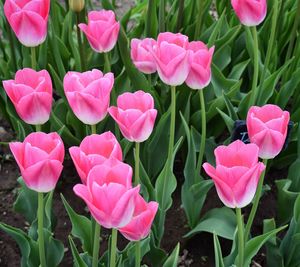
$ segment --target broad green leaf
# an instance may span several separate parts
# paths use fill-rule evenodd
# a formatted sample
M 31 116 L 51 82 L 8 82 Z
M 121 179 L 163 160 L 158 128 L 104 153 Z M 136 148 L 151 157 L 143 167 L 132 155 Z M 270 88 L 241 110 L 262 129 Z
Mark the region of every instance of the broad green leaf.
M 177 267 L 179 256 L 180 243 L 178 243 L 176 247 L 174 249 L 170 256 L 168 257 L 163 266 L 164 267 Z
M 79 254 L 75 244 L 71 236 L 69 234 L 69 237 L 68 237 L 72 253 L 74 265 L 77 267 L 88 267 L 88 266 L 83 260 L 80 256 L 80 254 Z

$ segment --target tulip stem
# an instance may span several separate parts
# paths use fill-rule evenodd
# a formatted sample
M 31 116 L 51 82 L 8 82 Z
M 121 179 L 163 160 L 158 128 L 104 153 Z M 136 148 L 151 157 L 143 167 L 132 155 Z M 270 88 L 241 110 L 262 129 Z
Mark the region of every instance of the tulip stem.
M 83 45 L 81 34 L 81 31 L 79 27 L 78 26 L 79 25 L 81 21 L 80 20 L 80 12 L 75 12 L 76 14 L 76 21 L 77 25 L 76 24 L 77 32 L 77 38 L 79 50 L 80 55 L 81 71 L 85 71 L 86 69 L 86 58 L 85 51 Z
M 205 89 L 200 89 L 202 90 L 199 90 L 200 99 L 201 109 L 201 119 L 202 127 L 201 139 L 200 148 L 199 152 L 197 165 L 196 170 L 197 174 L 199 174 L 200 175 L 203 158 L 205 149 L 206 135 L 206 114 L 205 105 L 204 94 L 203 90 Z
M 37 213 L 38 219 L 38 242 L 39 248 L 40 266 L 42 267 L 46 267 L 45 249 L 44 244 L 43 222 L 44 216 L 44 205 L 43 201 L 44 201 L 43 197 L 44 197 L 42 192 L 38 192 L 38 215 Z
M 32 69 L 35 70 L 36 70 L 36 48 L 35 47 L 31 47 L 31 55 Z
M 106 73 L 111 71 L 111 66 L 109 57 L 109 53 L 107 52 L 108 53 L 104 53 L 104 72 Z
M 172 159 L 174 145 L 175 133 L 176 112 L 176 88 L 175 86 L 171 86 L 171 113 L 170 132 L 169 144 L 168 153 L 168 159 L 171 163 Z
M 255 105 L 257 98 L 258 89 L 257 85 L 258 81 L 259 63 L 258 58 L 259 54 L 258 53 L 258 40 L 256 27 L 254 26 L 255 27 L 251 27 L 251 29 L 253 40 L 253 59 L 254 71 L 252 83 L 251 96 L 249 104 L 249 108 L 254 105 Z
M 95 124 L 96 125 L 91 125 L 91 130 L 92 134 L 96 134 L 97 132 L 97 125 Z
M 139 172 L 140 158 L 140 144 L 139 142 L 135 142 L 135 185 L 138 185 L 140 182 Z
M 116 265 L 116 254 L 117 238 L 117 229 L 112 228 L 114 229 L 112 229 L 111 242 L 110 259 L 110 267 L 115 267 Z
M 37 132 L 41 132 L 41 125 L 39 124 L 37 125 L 35 125 L 36 131 Z
M 140 241 L 138 241 L 136 242 L 135 251 L 136 254 L 135 259 L 135 267 L 140 267 L 141 258 L 141 254 Z
M 238 262 L 237 267 L 244 267 L 244 248 L 245 244 L 244 239 L 243 219 L 242 215 L 241 210 L 240 208 L 236 208 L 237 225 L 238 229 Z
M 276 30 L 278 13 L 278 0 L 274 0 L 273 12 L 272 21 L 271 32 L 269 41 L 268 46 L 265 62 L 263 70 L 260 81 L 260 85 L 258 91 L 260 91 L 263 89 L 263 85 L 265 80 L 265 76 L 267 72 L 269 65 L 272 52 L 273 48 Z
M 99 224 L 95 221 L 94 235 L 93 250 L 93 254 L 92 267 L 97 267 L 98 265 L 99 248 L 100 246 L 100 231 L 101 229 Z
M 202 27 L 203 16 L 204 12 L 204 8 L 205 0 L 198 0 L 198 15 L 197 19 L 195 32 L 194 39 L 195 40 L 197 40 L 199 37 Z
M 248 240 L 250 232 L 258 206 L 260 198 L 261 197 L 264 180 L 265 175 L 267 167 L 267 164 L 268 160 L 264 158 L 263 162 L 265 166 L 265 169 L 261 175 L 261 177 L 260 177 L 257 189 L 253 203 L 252 209 L 251 209 L 248 220 L 246 225 L 245 232 L 245 240 Z
M 14 70 L 17 70 L 17 63 L 15 49 L 15 44 L 13 39 L 12 32 L 10 26 L 8 26 L 7 32 L 10 45 L 11 54 L 12 58 L 12 62 Z

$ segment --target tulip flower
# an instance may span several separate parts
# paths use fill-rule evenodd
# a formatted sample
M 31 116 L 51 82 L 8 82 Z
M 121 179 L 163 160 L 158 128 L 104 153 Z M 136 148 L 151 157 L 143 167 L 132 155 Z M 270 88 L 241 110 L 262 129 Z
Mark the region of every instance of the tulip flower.
M 156 62 L 157 70 L 159 76 L 162 81 L 166 84 L 173 86 L 177 86 L 183 84 L 187 77 L 189 73 L 190 69 L 190 52 L 191 51 L 187 50 L 188 44 L 188 37 L 179 33 L 176 34 L 168 32 L 158 34 L 157 46 L 155 44 L 151 52 Z
M 275 105 L 268 104 L 262 107 L 252 106 L 248 112 L 246 123 L 247 123 L 248 134 L 251 142 L 255 144 L 259 147 L 259 157 L 263 159 L 271 159 L 275 157 L 279 154 L 283 147 L 287 136 L 288 125 L 290 118 L 289 112 L 281 110 L 281 108 Z
M 39 45 L 45 41 L 47 34 L 47 26 L 50 7 L 50 0 L 6 0 L 4 6 L 4 13 L 9 23 L 16 35 L 18 39 L 24 46 L 31 47 L 35 47 Z
M 152 223 L 155 217 L 156 213 L 158 209 L 158 203 L 153 201 L 147 203 L 139 194 L 135 200 L 135 208 L 132 220 L 124 227 L 119 229 L 122 235 L 126 238 L 131 241 L 138 241 L 148 236 L 151 228 Z
M 156 73 L 156 63 L 150 51 L 151 50 L 153 49 L 154 45 L 156 45 L 156 41 L 154 39 L 150 38 L 146 38 L 142 40 L 136 39 L 132 39 L 131 42 L 131 58 L 134 64 L 138 70 L 146 74 Z
M 88 71 L 83 73 L 75 72 L 68 72 L 64 78 L 63 85 L 64 83 L 64 90 L 69 104 L 77 118 L 86 124 L 90 125 L 94 125 L 104 119 L 106 115 L 110 100 L 110 95 L 114 82 L 114 77 L 112 73 L 108 73 L 104 75 L 100 70 L 94 69 L 92 71 Z
M 126 139 L 130 141 L 137 142 L 143 142 L 148 139 L 153 129 L 157 113 L 157 111 L 154 107 L 154 101 L 151 95 L 142 91 L 138 91 L 134 93 L 125 93 L 119 96 L 117 100 L 117 107 L 110 107 L 108 110 L 109 113 L 118 124 L 122 133 Z
M 28 135 L 23 142 L 14 142 L 10 143 L 10 149 L 21 171 L 21 174 L 24 181 L 28 188 L 38 192 L 48 192 L 54 189 L 64 166 L 62 165 L 64 158 L 64 144 L 60 137 L 57 133 L 51 133 L 47 134 L 42 132 L 35 132 Z
M 222 202 L 227 206 L 231 208 L 242 208 L 249 204 L 252 200 L 255 194 L 260 176 L 265 168 L 264 164 L 258 161 L 258 156 L 259 148 L 254 144 L 244 144 L 242 141 L 238 140 L 227 146 L 220 146 L 216 148 L 214 152 L 216 159 L 216 169 L 208 163 L 204 163 L 203 167 L 206 172 L 214 181 L 218 195 Z
M 100 135 L 95 134 L 85 137 L 82 141 L 79 147 L 74 146 L 69 149 L 70 154 L 79 175 L 83 184 L 86 184 L 88 175 L 91 169 L 95 166 L 103 163 L 106 159 L 111 158 L 115 158 L 122 161 L 122 151 L 120 145 L 117 140 L 115 136 L 110 132 L 106 132 Z
M 120 27 L 120 23 L 116 21 L 114 12 L 110 10 L 103 10 L 99 11 L 92 11 L 88 13 L 88 24 L 82 23 L 78 25 L 81 30 L 86 36 L 93 50 L 97 52 L 102 53 L 111 51 L 114 47 L 117 41 L 118 36 Z
M 214 51 L 214 47 L 208 49 L 206 45 L 200 41 L 194 41 L 189 43 L 188 48 L 191 52 L 191 68 L 188 76 L 185 82 L 190 88 L 195 89 L 202 89 L 210 83 L 211 79 L 211 66 L 212 58 Z
M 25 68 L 17 71 L 14 80 L 9 80 L 3 81 L 3 86 L 7 94 L 14 105 L 17 112 L 21 119 L 25 121 L 26 123 L 34 125 L 39 125 L 43 124 L 49 120 L 52 104 L 52 83 L 51 78 L 48 72 L 44 70 L 37 72 L 34 69 Z
M 120 228 L 126 226 L 131 220 L 134 213 L 135 205 L 134 207 L 135 199 L 139 192 L 139 186 L 131 189 L 131 179 L 132 171 L 129 165 L 125 168 L 123 163 L 119 162 L 115 159 L 109 159 L 109 160 L 100 165 L 95 166 L 89 173 L 86 185 L 80 184 L 75 185 L 74 190 L 75 194 L 82 198 L 86 203 L 92 215 L 98 223 L 106 228 Z
M 267 13 L 267 1 L 265 0 L 231 0 L 231 3 L 235 12 L 239 19 L 242 24 L 246 26 L 256 26 L 260 24 L 265 18 Z
M 85 5 L 85 0 L 69 0 L 69 5 L 70 9 L 74 12 L 78 12 L 77 13 L 82 11 Z

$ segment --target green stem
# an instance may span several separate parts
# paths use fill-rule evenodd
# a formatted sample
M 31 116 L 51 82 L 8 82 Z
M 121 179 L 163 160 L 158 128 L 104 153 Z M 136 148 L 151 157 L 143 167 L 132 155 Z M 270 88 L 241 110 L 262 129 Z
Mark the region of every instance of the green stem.
M 81 23 L 80 18 L 80 12 L 74 12 L 76 13 L 77 33 L 77 38 L 79 49 L 81 65 L 81 71 L 86 71 L 86 57 L 85 52 L 82 41 L 81 32 L 80 28 L 77 26 Z
M 97 125 L 95 124 L 96 125 L 91 125 L 91 130 L 92 134 L 96 134 L 97 132 Z
M 35 47 L 31 47 L 31 57 L 32 65 L 32 69 L 36 70 L 36 48 Z
M 204 94 L 203 90 L 205 89 L 200 89 L 202 90 L 199 90 L 200 99 L 201 109 L 201 117 L 202 127 L 201 139 L 200 148 L 199 152 L 197 165 L 196 170 L 197 174 L 200 174 L 201 170 L 202 163 L 205 150 L 206 134 L 206 114 L 205 105 Z
M 177 21 L 176 32 L 179 32 L 182 27 L 183 18 L 184 14 L 184 0 L 179 0 L 179 6 L 178 10 Z
M 117 240 L 117 229 L 112 229 L 111 242 L 110 259 L 110 265 L 108 266 L 112 267 L 115 267 L 116 265 L 116 256 Z
M 278 10 L 278 0 L 274 0 L 273 9 L 272 23 L 271 30 L 270 39 L 269 39 L 267 52 L 264 66 L 260 81 L 260 85 L 258 91 L 260 91 L 262 90 L 265 79 L 265 76 L 267 72 L 269 66 L 270 60 L 272 54 L 275 37 L 277 24 Z
M 13 38 L 11 29 L 9 25 L 8 24 L 7 34 L 8 32 L 9 45 L 10 43 L 10 48 L 12 59 L 13 66 L 14 70 L 17 70 L 17 63 L 15 51 L 15 44 Z
M 42 192 L 38 192 L 38 215 L 37 213 L 38 219 L 38 242 L 39 250 L 40 266 L 42 267 L 46 267 L 45 249 L 44 244 L 43 222 L 44 216 L 44 205 L 43 201 L 44 201 Z
M 35 125 L 36 131 L 36 132 L 40 132 L 41 130 L 41 125 Z
M 140 267 L 141 259 L 141 254 L 140 241 L 138 241 L 136 242 L 135 251 L 135 255 L 136 253 L 135 258 L 135 267 Z
M 147 16 L 145 28 L 145 36 L 148 37 L 153 37 L 153 38 L 156 36 L 151 36 L 152 32 L 151 34 L 151 25 L 152 27 L 151 23 L 153 15 L 152 13 L 154 4 L 155 4 L 155 1 L 153 0 L 149 0 L 148 3 L 147 12 Z M 156 14 L 155 15 L 156 17 Z
M 92 267 L 97 267 L 98 265 L 99 250 L 100 244 L 100 232 L 101 228 L 99 224 L 96 221 L 95 225 L 94 232 L 93 251 L 93 254 Z
M 108 53 L 104 53 L 104 72 L 106 73 L 111 71 L 111 66 L 109 57 L 109 53 L 107 52 Z
M 265 170 L 264 171 L 261 175 L 258 185 L 253 203 L 253 205 L 246 225 L 245 232 L 245 240 L 249 240 L 248 239 L 250 232 L 258 206 L 260 198 L 261 197 L 264 180 L 265 175 L 267 167 L 267 164 L 268 160 L 264 158 L 263 162 L 265 166 Z
M 160 0 L 159 3 L 160 1 L 159 10 L 159 32 L 165 32 L 165 0 Z
M 195 40 L 197 40 L 198 39 L 201 32 L 203 17 L 205 4 L 205 0 L 198 0 L 198 13 L 199 11 L 197 19 L 195 32 L 194 39 Z
M 137 185 L 140 183 L 139 171 L 140 159 L 140 144 L 141 143 L 137 142 L 135 144 L 135 180 L 134 184 Z
M 170 163 L 172 158 L 174 145 L 175 135 L 175 129 L 176 111 L 176 88 L 175 86 L 171 86 L 171 117 L 170 130 L 170 134 L 168 152 L 168 161 L 169 159 Z
M 244 267 L 244 243 L 245 245 L 244 238 L 243 219 L 242 215 L 241 210 L 240 208 L 236 208 L 236 212 L 238 231 L 238 262 L 237 267 Z
M 253 57 L 254 73 L 252 83 L 251 96 L 249 104 L 249 108 L 254 105 L 255 105 L 257 99 L 258 89 L 257 85 L 258 79 L 259 66 L 258 57 L 258 40 L 256 27 L 254 26 L 255 27 L 251 27 L 251 29 L 253 40 Z

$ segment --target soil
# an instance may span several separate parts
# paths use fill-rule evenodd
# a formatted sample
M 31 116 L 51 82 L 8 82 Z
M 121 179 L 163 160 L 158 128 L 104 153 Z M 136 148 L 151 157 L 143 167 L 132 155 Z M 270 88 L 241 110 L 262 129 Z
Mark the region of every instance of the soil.
M 214 266 L 214 255 L 212 234 L 206 233 L 201 233 L 189 239 L 182 238 L 189 230 L 186 221 L 184 212 L 181 207 L 180 190 L 180 178 L 179 185 L 173 196 L 173 207 L 167 212 L 165 238 L 163 239 L 162 246 L 167 252 L 171 252 L 179 241 L 181 245 L 180 261 L 179 266 L 184 267 L 190 266 L 191 267 L 201 266 L 208 267 Z M 64 258 L 60 266 L 68 267 L 72 265 L 72 257 L 69 247 L 67 237 L 71 230 L 71 226 L 66 212 L 60 199 L 61 192 L 77 213 L 89 216 L 82 200 L 75 196 L 72 189 L 75 184 L 80 182 L 72 162 L 66 158 L 62 175 L 55 191 L 53 204 L 54 212 L 57 218 L 57 225 L 55 231 L 55 238 L 63 241 L 66 248 Z M 0 168 L 0 221 L 13 226 L 18 227 L 26 231 L 28 227 L 24 217 L 13 211 L 13 204 L 15 200 L 18 186 L 17 179 L 19 175 L 19 170 L 10 153 L 7 145 L 1 145 L 0 150 L 1 163 Z M 253 234 L 256 235 L 262 233 L 262 223 L 263 219 L 276 217 L 276 187 L 274 183 L 275 179 L 285 177 L 286 171 L 277 171 L 270 170 L 267 175 L 267 180 L 271 189 L 263 197 L 256 216 L 253 227 Z M 15 267 L 20 266 L 20 252 L 15 242 L 6 234 L 0 231 L 0 267 Z M 209 193 L 202 212 L 203 214 L 210 209 L 223 206 L 218 197 L 215 190 L 213 188 Z M 0 142 L 7 142 L 14 139 L 14 135 L 11 130 L 9 125 L 4 121 L 0 121 Z M 253 261 L 253 266 L 266 266 L 264 250 L 263 249 Z M 227 255 L 230 251 L 231 247 L 231 242 L 227 240 L 220 238 L 223 255 Z M 102 252 L 106 249 L 109 233 L 108 231 L 102 231 L 102 239 L 101 248 Z M 181 172 L 182 168 L 181 160 L 177 159 L 175 167 L 175 172 L 177 177 L 183 177 Z M 120 237 L 118 244 L 119 248 L 123 248 L 128 242 Z M 249 211 L 249 207 L 243 210 L 246 218 Z

